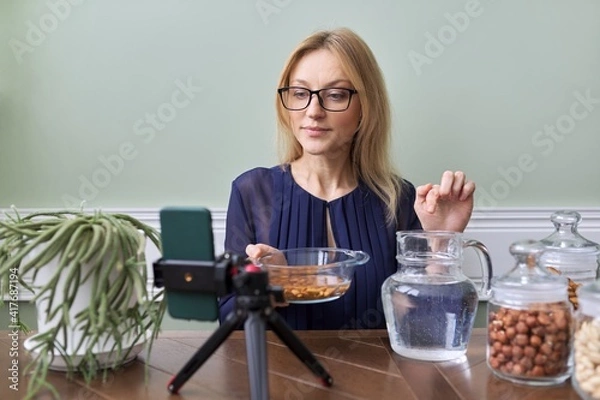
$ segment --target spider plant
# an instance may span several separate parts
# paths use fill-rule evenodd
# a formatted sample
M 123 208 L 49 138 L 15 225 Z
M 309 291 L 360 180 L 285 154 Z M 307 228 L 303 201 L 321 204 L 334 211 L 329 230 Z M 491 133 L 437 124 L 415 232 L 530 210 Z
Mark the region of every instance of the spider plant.
M 159 236 L 155 229 L 128 215 L 98 211 L 88 213 L 81 211 L 37 212 L 22 217 L 15 208 L 0 221 L 0 303 L 9 294 L 15 277 L 23 289 L 32 291 L 38 314 L 38 334 L 33 336 L 32 361 L 24 370 L 30 373 L 26 398 L 30 398 L 45 388 L 58 397 L 57 391 L 44 379 L 57 356 L 62 358 L 68 377 L 72 378 L 74 373 L 80 373 L 88 384 L 102 372 L 104 377 L 108 368 L 118 368 L 128 359 L 132 344 L 147 341 L 148 355 L 154 339 L 158 335 L 165 308 L 164 302 L 159 300 L 160 293 L 152 297 L 147 288 L 147 272 L 145 256 L 146 238 L 151 240 L 161 250 Z M 83 307 L 75 308 L 76 298 L 86 286 L 91 288 Z M 99 359 L 98 348 L 106 350 L 109 354 L 109 358 Z M 45 321 L 44 332 L 40 330 L 41 321 Z

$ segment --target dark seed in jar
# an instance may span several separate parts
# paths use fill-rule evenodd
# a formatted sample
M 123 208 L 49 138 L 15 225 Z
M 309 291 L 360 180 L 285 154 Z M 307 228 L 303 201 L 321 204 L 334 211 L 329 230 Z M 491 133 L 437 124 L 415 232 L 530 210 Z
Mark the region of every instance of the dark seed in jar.
M 517 324 L 517 328 L 511 326 L 511 327 L 506 328 L 506 331 L 505 331 L 507 339 L 511 340 L 512 339 L 515 337 L 518 331 L 518 326 L 521 322 Z
M 529 359 L 529 360 L 533 360 L 537 352 L 535 348 L 531 346 L 526 346 L 524 349 L 524 353 L 525 357 Z
M 516 358 L 518 359 L 516 360 L 520 360 L 523 355 L 523 348 L 519 346 L 513 346 L 511 350 L 512 352 L 512 356 Z
M 517 323 L 515 328 L 518 333 L 523 334 L 528 332 L 529 330 L 529 328 L 526 323 L 525 323 L 521 321 Z
M 539 336 L 535 335 L 531 335 L 530 338 L 530 343 L 533 347 L 537 348 L 542 345 L 542 340 Z
M 532 372 L 532 376 L 537 377 L 541 377 L 545 375 L 544 368 L 541 366 L 537 365 L 533 367 Z
M 525 334 L 517 334 L 513 342 L 517 345 L 520 346 L 525 346 L 529 344 L 529 336 Z
M 543 366 L 547 361 L 547 356 L 542 354 L 537 354 L 533 360 L 535 365 L 539 365 Z

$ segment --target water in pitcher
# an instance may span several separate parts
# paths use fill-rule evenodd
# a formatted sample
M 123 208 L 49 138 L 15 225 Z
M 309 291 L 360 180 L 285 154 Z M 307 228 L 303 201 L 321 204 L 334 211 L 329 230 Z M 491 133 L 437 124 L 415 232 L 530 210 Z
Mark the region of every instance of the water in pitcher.
M 478 293 L 472 282 L 465 280 L 457 280 L 450 276 L 428 277 L 426 283 L 418 279 L 412 282 L 405 277 L 400 281 L 392 276 L 382 290 L 387 327 L 392 348 L 397 353 L 403 356 L 422 360 L 439 361 L 461 358 L 465 353 L 472 329 L 478 305 Z

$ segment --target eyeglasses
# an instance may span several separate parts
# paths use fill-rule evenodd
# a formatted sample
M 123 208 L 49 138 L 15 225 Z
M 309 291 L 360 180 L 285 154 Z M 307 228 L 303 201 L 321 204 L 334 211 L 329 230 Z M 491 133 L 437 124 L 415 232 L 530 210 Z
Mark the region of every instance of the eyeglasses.
M 333 112 L 340 112 L 348 109 L 351 102 L 352 96 L 358 92 L 354 89 L 342 88 L 325 88 L 317 90 L 310 90 L 306 88 L 293 86 L 279 88 L 278 90 L 283 106 L 290 111 L 298 111 L 306 109 L 310 104 L 314 94 L 316 94 L 320 105 L 325 110 Z

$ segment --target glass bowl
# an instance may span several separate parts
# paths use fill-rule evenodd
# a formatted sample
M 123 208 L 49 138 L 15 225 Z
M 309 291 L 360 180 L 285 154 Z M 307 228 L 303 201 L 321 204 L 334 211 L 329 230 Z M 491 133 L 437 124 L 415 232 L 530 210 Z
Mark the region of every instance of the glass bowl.
M 335 248 L 299 248 L 297 249 L 280 250 L 267 254 L 257 260 L 257 266 L 268 269 L 270 285 L 282 287 L 285 299 L 287 303 L 303 304 L 320 303 L 335 300 L 343 296 L 350 286 L 353 278 L 355 266 L 364 264 L 371 258 L 366 252 Z

